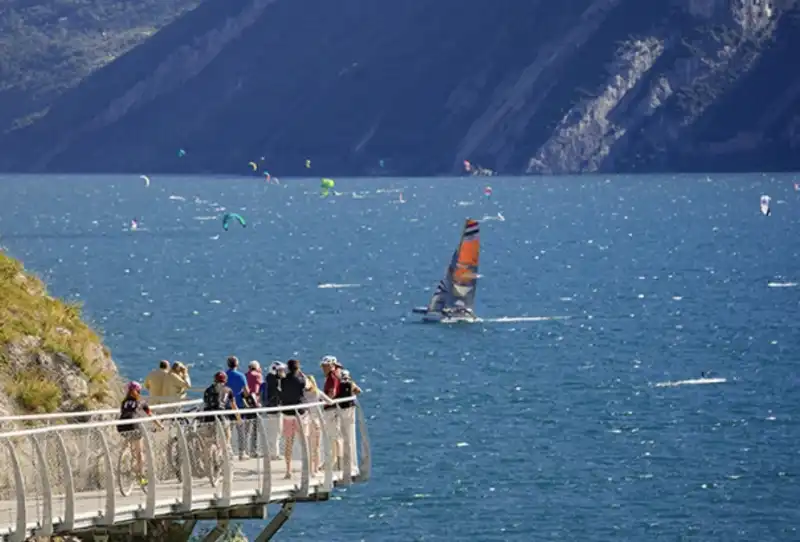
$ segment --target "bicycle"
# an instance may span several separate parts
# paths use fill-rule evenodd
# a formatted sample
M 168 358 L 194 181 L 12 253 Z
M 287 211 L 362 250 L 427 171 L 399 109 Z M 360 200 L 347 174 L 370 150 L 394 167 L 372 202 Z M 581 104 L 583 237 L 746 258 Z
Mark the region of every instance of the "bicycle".
M 206 423 L 199 427 L 196 436 L 199 440 L 197 442 L 200 447 L 206 453 L 198 454 L 204 461 L 203 469 L 204 473 L 208 478 L 212 487 L 216 487 L 222 477 L 223 458 L 216 427 L 216 421 Z M 227 442 L 224 440 L 223 444 L 227 449 Z
M 126 497 L 131 494 L 136 477 L 143 492 L 147 492 L 148 481 L 145 475 L 144 468 L 144 457 L 143 459 L 141 469 L 136 472 L 133 454 L 133 435 L 127 437 L 123 437 L 125 441 L 120 450 L 117 465 L 117 482 L 122 496 Z M 136 429 L 135 432 L 141 432 L 143 429 Z M 145 438 L 142 435 L 138 438 Z
M 198 463 L 198 457 L 203 448 L 201 438 L 198 434 L 198 420 L 195 416 L 191 418 L 178 418 L 173 421 L 177 424 L 173 428 L 177 431 L 183 431 L 186 440 L 189 453 L 191 471 L 193 476 L 200 476 L 200 466 Z M 167 458 L 169 470 L 174 473 L 178 481 L 182 481 L 182 465 L 177 434 L 173 434 L 169 439 L 167 443 Z M 190 413 L 199 412 L 201 408 L 195 407 L 185 411 L 185 413 Z

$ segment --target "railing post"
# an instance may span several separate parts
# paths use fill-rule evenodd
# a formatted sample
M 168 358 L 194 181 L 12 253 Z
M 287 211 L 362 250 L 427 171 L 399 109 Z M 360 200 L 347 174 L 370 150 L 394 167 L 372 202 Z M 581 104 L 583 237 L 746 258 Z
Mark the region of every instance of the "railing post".
M 298 497 L 307 497 L 309 492 L 310 482 L 310 460 L 308 436 L 309 423 L 304 424 L 299 410 L 295 410 L 295 417 L 297 426 L 300 430 L 299 432 L 301 436 L 300 442 L 301 448 L 301 483 L 298 492 Z M 307 410 L 305 415 L 310 416 L 310 414 Z
M 221 415 L 215 415 L 215 424 L 217 437 L 222 458 L 223 475 L 222 482 L 222 495 L 218 502 L 218 506 L 223 507 L 229 506 L 231 498 L 232 488 L 232 479 L 231 456 L 226 436 L 220 416 Z M 238 429 L 238 427 L 233 427 L 231 423 L 231 438 L 233 438 L 233 431 Z M 211 468 L 210 463 L 208 468 Z
M 365 416 L 360 402 L 357 399 L 354 406 L 357 410 L 357 420 L 360 436 L 360 444 L 359 471 L 356 480 L 360 482 L 365 482 L 369 480 L 371 473 L 371 449 Z
M 319 418 L 322 447 L 324 455 L 324 462 L 325 468 L 324 475 L 323 488 L 325 492 L 331 492 L 333 485 L 332 467 L 333 457 L 333 448 L 330 435 L 330 429 L 327 425 L 322 407 L 318 405 L 314 410 Z
M 111 525 L 114 523 L 116 508 L 114 467 L 109 445 L 104 433 L 99 427 L 92 430 L 97 433 L 100 439 L 101 445 L 101 449 L 104 458 L 106 470 L 105 484 L 106 494 L 106 501 L 105 514 L 98 522 L 99 525 Z M 81 455 L 88 456 L 89 449 L 81 450 Z M 87 444 L 89 439 L 87 434 L 87 438 L 82 441 Z
M 158 479 L 156 470 L 150 429 L 142 422 L 140 428 L 143 438 L 144 448 L 147 470 L 147 481 L 146 504 L 144 512 L 144 517 L 148 519 L 154 518 L 155 514 L 156 490 Z
M 29 437 L 33 447 L 36 460 L 39 465 L 36 474 L 40 478 L 41 482 L 43 500 L 42 513 L 42 520 L 36 535 L 45 536 L 50 536 L 53 532 L 52 505 L 52 494 L 50 480 L 50 472 L 42 448 L 36 435 L 31 435 Z
M 178 420 L 174 420 L 174 423 L 177 428 L 177 440 L 181 474 L 182 488 L 182 498 L 180 508 L 183 511 L 190 511 L 192 507 L 193 494 L 192 477 L 193 473 L 192 464 L 192 459 L 189 451 L 187 438 L 184 433 L 184 427 Z M 199 451 L 193 450 L 194 454 Z
M 75 499 L 74 488 L 74 482 L 72 469 L 66 447 L 60 433 L 55 431 L 54 435 L 56 439 L 56 447 L 59 459 L 62 463 L 64 471 L 65 501 L 65 505 L 64 518 L 61 526 L 64 530 L 68 531 L 72 529 L 74 525 Z
M 268 431 L 266 425 L 266 415 L 257 415 L 255 419 L 256 425 L 256 429 L 263 445 L 262 448 L 262 467 L 261 494 L 258 500 L 266 505 L 270 502 L 272 477 L 271 466 L 271 450 L 269 446 L 268 435 Z
M 13 445 L 9 439 L 4 439 L 5 444 L 11 460 L 11 465 L 14 477 L 17 502 L 16 525 L 15 531 L 9 535 L 8 542 L 21 542 L 26 539 L 26 524 L 27 526 L 25 494 L 26 494 L 23 477 L 17 456 Z
M 340 408 L 337 403 L 337 414 L 342 438 L 343 450 L 341 462 L 342 479 L 342 485 L 349 486 L 352 481 L 352 460 L 353 454 L 351 434 L 354 429 L 349 421 L 349 416 L 346 416 L 345 408 Z

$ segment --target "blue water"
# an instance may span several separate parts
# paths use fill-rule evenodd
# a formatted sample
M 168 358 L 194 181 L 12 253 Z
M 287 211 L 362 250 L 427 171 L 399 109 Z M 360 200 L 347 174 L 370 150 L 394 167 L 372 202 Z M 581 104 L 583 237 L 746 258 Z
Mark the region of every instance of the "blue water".
M 263 361 L 299 356 L 313 372 L 321 355 L 337 354 L 362 385 L 373 450 L 374 479 L 337 494 L 337 501 L 299 506 L 278 540 L 382 541 L 679 540 L 748 541 L 797 540 L 800 461 L 797 370 L 800 287 L 771 287 L 767 284 L 800 282 L 800 193 L 794 192 L 790 176 L 757 175 L 616 178 L 492 179 L 493 199 L 483 197 L 484 179 L 338 179 L 336 188 L 348 194 L 323 200 L 316 195 L 318 180 L 290 181 L 282 188 L 245 178 L 164 178 L 154 175 L 149 189 L 137 176 L 89 177 L 0 177 L 0 244 L 49 281 L 54 294 L 84 300 L 87 314 L 103 332 L 124 375 L 139 378 L 161 358 L 188 360 L 199 384 L 230 354 Z M 481 218 L 501 211 L 506 221 L 483 221 L 478 311 L 486 323 L 455 326 L 417 325 L 407 318 L 412 305 L 424 304 L 442 274 L 466 217 Z M 249 226 L 222 231 L 215 211 L 212 202 L 245 216 Z M 702 370 L 727 379 L 727 383 L 660 388 L 654 383 L 698 378 Z M 760 216 L 759 195 L 773 196 L 773 216 Z M 375 193 L 378 188 L 402 189 L 407 203 L 397 204 L 397 193 Z M 123 231 L 132 217 L 138 217 L 145 231 Z M 518 321 L 523 316 L 570 317 L 564 320 Z M 348 288 L 317 288 L 320 283 L 359 284 Z M 369 191 L 363 199 L 352 198 L 352 191 Z M 254 535 L 259 526 L 246 523 L 246 533 Z

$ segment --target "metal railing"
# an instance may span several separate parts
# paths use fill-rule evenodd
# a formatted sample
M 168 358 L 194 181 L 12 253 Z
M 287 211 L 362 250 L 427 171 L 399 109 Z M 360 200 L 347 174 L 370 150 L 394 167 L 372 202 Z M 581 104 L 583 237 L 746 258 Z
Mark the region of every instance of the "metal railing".
M 21 541 L 31 536 L 46 536 L 164 516 L 189 515 L 195 511 L 278 502 L 329 493 L 334 485 L 368 480 L 371 471 L 370 450 L 365 417 L 358 401 L 351 398 L 293 406 L 240 410 L 241 423 L 230 419 L 232 411 L 203 412 L 197 411 L 164 413 L 133 420 L 107 420 L 62 424 L 0 433 L 0 536 L 10 541 Z M 186 408 L 187 403 L 158 405 L 159 409 Z M 137 437 L 131 438 L 132 432 L 120 432 L 132 423 Z M 333 409 L 323 411 L 323 405 L 336 405 Z M 277 458 L 284 451 L 291 459 Z M 284 444 L 278 449 L 280 433 Z
M 0 416 L 0 430 L 7 431 L 17 428 L 18 424 L 23 423 L 30 428 L 49 425 L 71 421 L 75 423 L 83 423 L 115 419 L 119 416 L 119 408 L 85 411 L 59 412 L 40 414 L 32 414 Z M 203 404 L 201 399 L 155 404 L 150 405 L 151 410 L 158 411 L 193 407 Z M 146 401 L 151 398 L 144 396 Z

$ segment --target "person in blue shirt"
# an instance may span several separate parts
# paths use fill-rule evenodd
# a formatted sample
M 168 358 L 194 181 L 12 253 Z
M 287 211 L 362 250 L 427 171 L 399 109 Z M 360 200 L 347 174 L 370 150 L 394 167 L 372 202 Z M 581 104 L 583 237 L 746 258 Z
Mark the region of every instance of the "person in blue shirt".
M 230 355 L 227 359 L 228 370 L 226 371 L 227 381 L 227 386 L 231 390 L 238 409 L 242 409 L 246 408 L 244 401 L 244 395 L 247 391 L 247 384 L 245 375 L 238 370 L 239 364 L 238 358 Z M 251 420 L 241 425 L 237 425 L 237 437 L 239 456 L 240 460 L 246 459 L 245 447 L 248 431 L 256 429 Z

